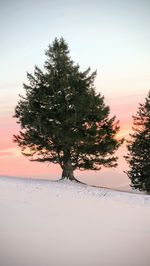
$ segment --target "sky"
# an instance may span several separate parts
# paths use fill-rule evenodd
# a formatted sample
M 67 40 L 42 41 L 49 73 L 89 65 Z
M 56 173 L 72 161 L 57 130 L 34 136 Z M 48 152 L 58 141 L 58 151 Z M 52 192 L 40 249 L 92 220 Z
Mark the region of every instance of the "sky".
M 1 19 L 0 34 L 0 129 L 0 175 L 7 175 L 31 177 L 44 178 L 59 178 L 61 174 L 60 168 L 55 165 L 49 165 L 30 162 L 22 156 L 18 147 L 12 141 L 12 136 L 19 131 L 19 127 L 13 117 L 14 113 L 14 109 L 19 99 L 18 95 L 24 93 L 22 84 L 27 82 L 26 75 L 27 71 L 33 73 L 35 65 L 42 67 L 46 58 L 44 53 L 50 43 L 52 43 L 55 37 L 63 37 L 67 42 L 69 46 L 71 58 L 84 70 L 90 66 L 92 71 L 97 70 L 97 76 L 95 82 L 96 90 L 105 96 L 105 101 L 110 107 L 111 111 L 111 115 L 115 115 L 120 121 L 120 136 L 128 137 L 132 124 L 132 116 L 136 113 L 139 102 L 143 102 L 150 88 L 150 0 L 128 0 L 124 1 L 116 0 L 103 1 L 99 0 L 88 1 L 80 0 L 73 1 L 67 0 L 44 1 L 28 0 L 25 1 L 13 0 L 0 1 L 0 15 Z M 119 152 L 119 167 L 115 170 L 109 169 L 98 172 L 81 172 L 77 171 L 76 175 L 95 184 L 101 184 L 103 175 L 107 180 L 108 175 L 112 180 L 127 180 L 123 171 L 127 167 L 122 155 L 127 152 L 123 146 Z

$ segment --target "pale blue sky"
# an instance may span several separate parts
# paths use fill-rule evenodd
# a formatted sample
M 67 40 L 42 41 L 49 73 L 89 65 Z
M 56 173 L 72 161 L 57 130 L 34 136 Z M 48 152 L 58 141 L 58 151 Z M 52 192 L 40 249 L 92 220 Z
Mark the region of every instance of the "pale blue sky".
M 124 1 L 120 0 L 100 1 L 88 1 L 78 0 L 74 1 L 48 0 L 39 1 L 33 0 L 29 1 L 9 0 L 5 0 L 0 2 L 0 15 L 1 19 L 0 34 L 0 43 L 1 47 L 0 52 L 0 84 L 1 104 L 5 105 L 9 97 L 11 100 L 8 105 L 10 110 L 12 100 L 16 103 L 18 94 L 22 89 L 22 83 L 26 81 L 26 71 L 33 71 L 35 63 L 42 68 L 45 58 L 44 51 L 57 35 L 57 37 L 63 36 L 69 44 L 72 59 L 80 64 L 82 69 L 91 66 L 92 70 L 97 69 L 98 73 L 96 81 L 97 89 L 103 93 L 107 98 L 111 97 L 113 100 L 128 95 L 146 95 L 150 85 L 150 1 L 144 0 L 136 0 Z

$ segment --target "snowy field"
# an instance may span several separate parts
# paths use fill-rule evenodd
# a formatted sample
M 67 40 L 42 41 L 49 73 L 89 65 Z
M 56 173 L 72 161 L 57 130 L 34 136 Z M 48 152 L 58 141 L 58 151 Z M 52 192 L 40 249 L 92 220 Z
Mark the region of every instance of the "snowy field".
M 41 180 L 32 180 L 12 178 L 0 177 L 0 266 L 134 266 L 150 266 L 150 196 L 146 195 L 121 192 L 105 189 L 96 188 L 72 182 L 66 181 L 53 182 Z

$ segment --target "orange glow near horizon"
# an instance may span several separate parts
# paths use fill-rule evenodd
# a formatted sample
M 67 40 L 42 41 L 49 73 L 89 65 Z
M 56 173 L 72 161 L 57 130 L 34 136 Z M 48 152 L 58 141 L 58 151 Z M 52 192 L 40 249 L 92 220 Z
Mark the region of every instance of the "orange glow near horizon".
M 21 154 L 21 150 L 17 145 L 17 144 L 13 142 L 13 135 L 18 133 L 17 132 L 19 131 L 19 127 L 16 123 L 15 119 L 7 117 L 6 117 L 2 119 L 2 124 L 3 126 L 0 132 L 0 166 L 1 164 L 0 171 L 0 175 L 23 176 L 27 177 L 31 177 L 35 176 L 38 177 L 42 177 L 54 179 L 59 178 L 61 173 L 61 170 L 59 166 L 51 164 L 49 168 L 47 163 L 43 163 L 31 162 Z M 121 129 L 118 134 L 119 137 L 126 137 L 128 134 L 130 129 L 130 125 L 126 124 L 122 124 Z
M 0 147 L 0 175 L 11 176 L 42 178 L 51 179 L 59 179 L 61 176 L 61 168 L 57 165 L 51 164 L 49 165 L 46 163 L 30 162 L 28 158 L 27 158 L 21 154 L 21 150 L 13 140 L 13 135 L 18 133 L 21 127 L 16 123 L 16 119 L 13 118 L 14 107 L 10 102 L 9 112 L 4 110 L 1 114 Z M 138 102 L 141 102 L 144 97 L 139 95 L 136 97 L 132 97 L 134 96 L 124 98 L 123 96 L 117 97 L 115 98 L 113 94 L 113 97 L 107 97 L 106 102 L 110 107 L 111 112 L 110 117 L 116 114 L 116 121 L 119 120 L 120 129 L 117 135 L 117 138 L 123 138 L 127 139 L 132 129 L 132 115 L 136 113 Z M 126 149 L 125 144 L 115 153 L 119 158 L 118 162 L 118 166 L 116 170 L 103 168 L 99 173 L 92 171 L 77 171 L 78 177 L 82 176 L 81 177 L 91 183 L 91 177 L 94 183 L 94 184 L 98 184 L 99 177 L 106 175 L 105 177 L 110 176 L 118 175 L 122 180 L 123 170 L 127 169 L 127 165 L 123 156 L 127 153 Z M 15 104 L 13 101 L 13 105 Z

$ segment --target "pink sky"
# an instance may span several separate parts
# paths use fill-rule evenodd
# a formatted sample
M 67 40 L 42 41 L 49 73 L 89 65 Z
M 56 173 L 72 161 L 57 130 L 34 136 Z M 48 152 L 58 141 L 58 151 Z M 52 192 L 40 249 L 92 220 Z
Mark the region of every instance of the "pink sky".
M 61 175 L 61 170 L 59 165 L 48 165 L 47 163 L 43 163 L 31 162 L 21 154 L 20 148 L 12 141 L 14 133 L 15 135 L 19 130 L 19 126 L 16 122 L 16 119 L 12 118 L 14 109 L 12 108 L 10 102 L 11 112 L 3 112 L 7 115 L 1 117 L 0 145 L 0 175 L 6 175 L 13 176 L 43 178 L 58 179 Z M 103 185 L 105 186 L 110 184 L 110 182 L 115 184 L 126 183 L 127 181 L 127 177 L 123 172 L 127 167 L 126 163 L 123 157 L 126 152 L 126 148 L 124 144 L 117 153 L 119 157 L 119 166 L 115 169 L 104 169 L 98 172 L 92 171 L 86 171 L 84 172 L 76 171 L 75 175 L 85 181 L 97 185 Z M 136 109 L 136 105 L 138 101 L 140 96 L 133 100 L 132 97 L 126 101 L 122 102 L 122 98 L 120 96 L 120 101 L 115 104 L 115 100 L 113 103 L 113 98 L 109 99 L 110 98 L 106 99 L 106 102 L 110 102 L 112 108 L 111 115 L 116 114 L 118 119 L 120 119 L 120 125 L 121 127 L 119 135 L 122 137 L 128 137 L 128 135 L 131 130 L 132 124 L 132 120 L 131 115 Z M 120 181 L 122 177 L 122 183 Z
M 13 138 L 13 134 L 16 134 L 19 130 L 19 126 L 16 122 L 16 119 L 13 118 L 14 113 L 14 109 L 19 99 L 18 94 L 23 93 L 22 89 L 21 76 L 19 82 L 16 87 L 13 85 L 11 90 L 11 85 L 7 85 L 5 89 L 1 91 L 0 106 L 1 104 L 0 117 L 1 124 L 0 135 L 0 175 L 18 176 L 23 177 L 36 178 L 57 179 L 61 177 L 61 170 L 59 165 L 48 165 L 47 163 L 43 163 L 31 162 L 21 154 L 20 149 L 12 140 Z M 107 78 L 98 83 L 95 88 L 102 88 L 101 92 L 105 97 L 105 101 L 110 107 L 111 112 L 110 116 L 116 115 L 116 119 L 120 121 L 120 130 L 119 135 L 122 137 L 128 137 L 132 129 L 132 116 L 136 113 L 138 106 L 139 102 L 143 102 L 148 90 L 145 90 L 138 88 L 137 92 L 135 91 L 135 87 L 133 87 L 131 92 L 128 90 L 122 90 L 120 93 L 117 88 L 117 90 L 115 90 L 115 85 L 112 79 L 112 86 L 107 88 Z M 107 186 L 111 186 L 115 184 L 121 185 L 129 183 L 129 181 L 126 175 L 123 171 L 127 169 L 127 166 L 123 155 L 125 155 L 127 151 L 124 144 L 117 153 L 119 157 L 118 166 L 116 169 L 104 169 L 98 172 L 88 171 L 83 172 L 77 171 L 75 172 L 75 176 L 82 179 L 91 184 Z M 132 86 L 126 82 L 126 86 Z M 112 95 L 112 90 L 114 92 Z M 111 79 L 108 81 L 111 82 Z

